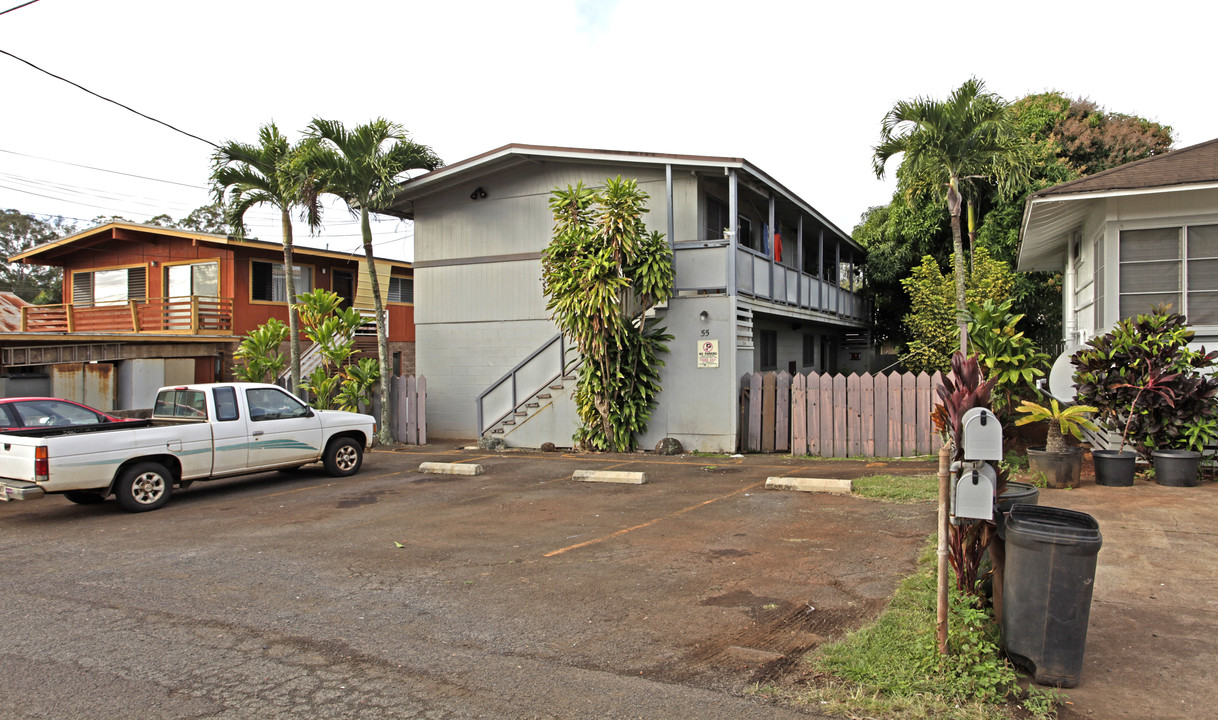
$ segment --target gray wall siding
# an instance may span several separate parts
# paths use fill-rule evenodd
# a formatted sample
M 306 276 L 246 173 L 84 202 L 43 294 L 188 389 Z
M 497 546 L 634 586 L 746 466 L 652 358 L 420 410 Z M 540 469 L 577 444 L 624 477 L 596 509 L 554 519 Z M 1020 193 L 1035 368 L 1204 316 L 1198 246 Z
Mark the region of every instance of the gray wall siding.
M 541 260 L 517 261 L 421 268 L 415 270 L 415 326 L 438 323 L 459 323 L 504 320 L 532 320 L 549 318 L 541 286 Z
M 416 327 L 417 370 L 428 379 L 428 435 L 440 438 L 477 438 L 474 400 L 480 392 L 558 332 L 550 321 L 516 321 L 512 322 L 479 322 L 420 325 Z

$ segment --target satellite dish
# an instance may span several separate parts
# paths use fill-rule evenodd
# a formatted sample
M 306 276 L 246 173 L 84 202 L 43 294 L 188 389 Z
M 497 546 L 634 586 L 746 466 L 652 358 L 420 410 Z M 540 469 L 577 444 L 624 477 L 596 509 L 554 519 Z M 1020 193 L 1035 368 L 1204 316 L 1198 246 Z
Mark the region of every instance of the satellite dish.
M 1074 367 L 1071 361 L 1071 357 L 1080 347 L 1076 346 L 1066 350 L 1055 360 L 1050 371 L 1048 380 L 1049 392 L 1052 397 L 1064 402 L 1073 402 L 1076 397 L 1076 390 L 1073 379 Z

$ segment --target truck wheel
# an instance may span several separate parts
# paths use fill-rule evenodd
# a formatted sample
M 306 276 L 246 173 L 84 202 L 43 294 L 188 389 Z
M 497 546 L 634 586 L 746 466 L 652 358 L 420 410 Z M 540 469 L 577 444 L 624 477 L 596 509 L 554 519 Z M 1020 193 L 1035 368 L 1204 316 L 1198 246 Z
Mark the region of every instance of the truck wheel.
M 362 462 L 362 447 L 357 441 L 349 437 L 341 437 L 330 442 L 326 449 L 324 456 L 324 465 L 328 474 L 335 477 L 347 477 L 353 475 L 360 469 Z
M 173 478 L 169 471 L 162 465 L 150 462 L 137 464 L 127 469 L 116 484 L 115 491 L 116 500 L 122 509 L 129 512 L 143 512 L 157 509 L 168 502 L 172 489 Z
M 92 505 L 104 503 L 106 497 L 100 493 L 91 491 L 69 491 L 64 493 L 65 498 L 73 503 L 85 505 Z

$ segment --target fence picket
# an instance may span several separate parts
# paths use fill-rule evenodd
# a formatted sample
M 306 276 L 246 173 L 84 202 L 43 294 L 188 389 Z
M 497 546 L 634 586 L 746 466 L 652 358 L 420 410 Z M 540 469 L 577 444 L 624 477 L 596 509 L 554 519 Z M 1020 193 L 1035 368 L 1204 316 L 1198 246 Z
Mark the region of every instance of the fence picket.
M 776 380 L 775 408 L 776 414 L 774 438 L 775 451 L 784 452 L 789 450 L 790 428 L 790 404 L 791 392 L 790 388 L 791 378 L 790 374 L 784 370 L 778 373 Z
M 416 380 L 416 393 L 414 399 L 414 404 L 416 408 L 417 434 L 416 442 L 420 445 L 427 445 L 427 429 L 426 411 L 427 381 L 425 376 L 419 375 Z
M 807 438 L 809 455 L 817 456 L 822 455 L 822 425 L 820 419 L 820 409 L 822 405 L 820 396 L 821 382 L 821 377 L 814 373 L 807 375 L 807 405 L 806 409 L 808 434 Z
M 895 457 L 904 456 L 903 439 L 902 410 L 903 406 L 902 397 L 903 390 L 902 383 L 902 375 L 898 373 L 891 373 L 888 378 L 888 427 L 890 454 Z
M 847 385 L 845 376 L 837 375 L 832 380 L 833 395 L 835 400 L 833 410 L 833 420 L 832 425 L 834 434 L 833 449 L 834 457 L 844 458 L 849 456 L 849 438 L 847 434 Z
M 807 376 L 797 373 L 792 380 L 791 436 L 791 454 L 796 455 L 809 455 L 808 449 L 807 382 Z
M 931 382 L 930 376 L 923 372 L 917 375 L 917 405 L 916 414 L 918 431 L 917 452 L 922 455 L 930 454 L 931 450 Z
M 761 450 L 761 440 L 762 384 L 762 378 L 760 373 L 755 373 L 750 378 L 749 421 L 749 437 L 748 446 L 750 451 L 757 452 Z
M 917 454 L 917 420 L 916 416 L 917 408 L 917 395 L 916 377 L 911 373 L 903 373 L 902 378 L 902 455 L 911 456 Z
M 874 386 L 875 378 L 870 374 L 864 374 L 859 377 L 861 400 L 858 412 L 860 417 L 861 433 L 861 455 L 865 457 L 874 457 L 876 453 L 876 415 Z
M 762 405 L 761 410 L 762 414 L 761 427 L 761 452 L 775 452 L 776 388 L 776 378 L 774 373 L 765 373 L 762 378 Z
M 846 378 L 847 398 L 846 406 L 847 438 L 847 447 L 848 457 L 857 457 L 863 454 L 862 449 L 862 396 L 861 377 L 853 373 Z
M 874 378 L 873 397 L 874 421 L 871 425 L 874 435 L 874 455 L 881 457 L 892 457 L 897 455 L 889 450 L 888 441 L 888 377 L 882 373 L 878 373 Z
M 819 379 L 820 394 L 819 399 L 819 421 L 821 433 L 821 455 L 827 457 L 835 457 L 835 445 L 834 408 L 833 377 L 827 374 L 822 374 Z

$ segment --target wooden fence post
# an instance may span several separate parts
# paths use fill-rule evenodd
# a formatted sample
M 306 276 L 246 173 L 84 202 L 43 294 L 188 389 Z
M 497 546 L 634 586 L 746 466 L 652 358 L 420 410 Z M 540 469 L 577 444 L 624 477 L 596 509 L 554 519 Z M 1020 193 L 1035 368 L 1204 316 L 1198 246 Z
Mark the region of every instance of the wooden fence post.
M 834 400 L 832 413 L 833 417 L 832 423 L 834 438 L 833 447 L 833 457 L 844 458 L 849 456 L 849 438 L 847 424 L 847 407 L 848 401 L 846 376 L 838 375 L 832 379 L 832 388 Z
M 426 408 L 427 382 L 425 376 L 419 375 L 416 380 L 416 394 L 414 400 L 416 411 L 417 433 L 417 444 L 422 445 L 427 445 L 427 417 Z
M 776 377 L 774 373 L 770 372 L 762 374 L 761 441 L 761 451 L 767 453 L 774 452 L 775 448 L 776 395 Z
M 818 403 L 819 407 L 819 418 L 821 443 L 820 454 L 825 457 L 836 457 L 834 449 L 834 441 L 837 429 L 834 424 L 834 404 L 833 377 L 823 373 L 820 377 L 820 390 Z
M 874 378 L 873 398 L 874 418 L 872 425 L 874 432 L 874 452 L 877 457 L 891 457 L 895 455 L 889 451 L 888 438 L 888 377 L 882 373 L 877 373 Z
M 821 376 L 813 371 L 807 377 L 807 417 L 806 421 L 808 430 L 808 454 L 816 456 L 822 455 L 822 439 L 823 435 L 820 410 L 821 402 Z
M 750 452 L 759 452 L 762 447 L 762 425 L 761 421 L 762 405 L 762 377 L 760 373 L 753 373 L 749 378 L 749 391 L 750 395 L 749 402 L 748 448 Z

